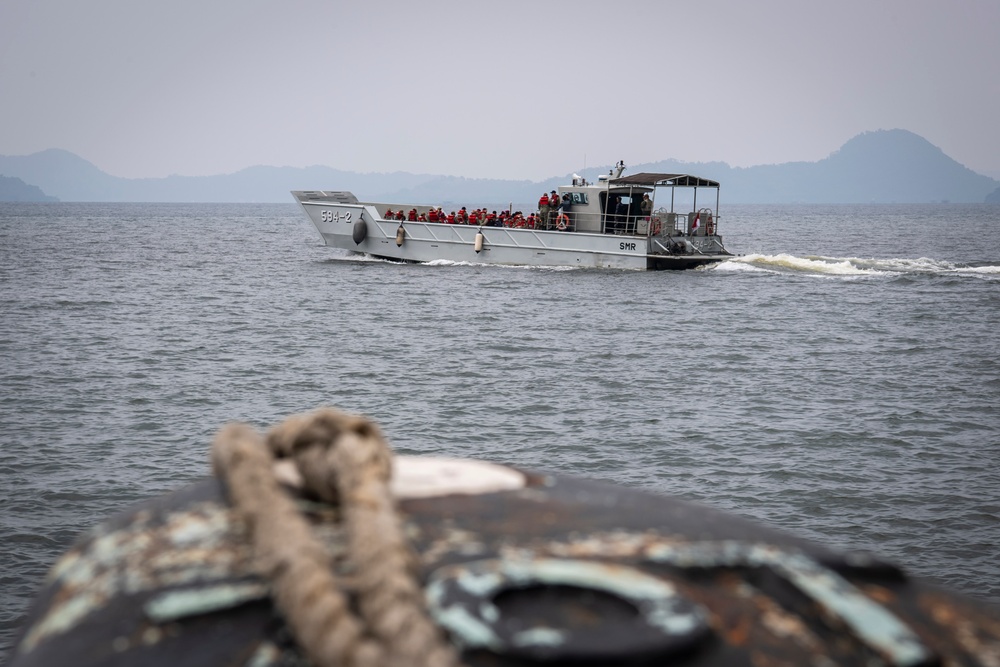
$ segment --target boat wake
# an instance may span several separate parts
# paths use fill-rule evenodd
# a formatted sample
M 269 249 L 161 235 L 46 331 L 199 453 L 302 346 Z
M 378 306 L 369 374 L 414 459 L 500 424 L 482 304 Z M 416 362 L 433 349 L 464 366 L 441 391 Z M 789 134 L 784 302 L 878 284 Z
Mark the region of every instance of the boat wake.
M 928 258 L 909 259 L 905 258 L 869 258 L 810 256 L 750 254 L 734 258 L 714 267 L 714 271 L 742 271 L 800 275 L 820 277 L 881 277 L 905 274 L 976 276 L 990 278 L 1000 278 L 1000 265 L 972 266 Z

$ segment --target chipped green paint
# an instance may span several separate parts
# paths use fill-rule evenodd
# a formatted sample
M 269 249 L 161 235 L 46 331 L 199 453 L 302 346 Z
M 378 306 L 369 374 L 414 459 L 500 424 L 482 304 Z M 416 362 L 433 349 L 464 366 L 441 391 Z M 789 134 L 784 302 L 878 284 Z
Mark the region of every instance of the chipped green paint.
M 646 599 L 650 600 L 668 598 L 676 594 L 675 588 L 668 582 L 654 578 L 631 567 L 577 560 L 540 559 L 521 561 L 504 561 L 501 570 L 513 583 L 530 583 L 559 584 L 599 590 L 614 594 L 626 599 Z
M 565 632 L 549 628 L 534 628 L 516 634 L 513 638 L 512 643 L 518 646 L 559 646 L 566 642 L 567 637 Z
M 227 584 L 161 593 L 147 601 L 143 608 L 148 618 L 155 623 L 164 623 L 191 616 L 225 610 L 252 601 L 266 598 L 269 594 L 269 588 L 262 583 L 248 582 L 240 584 Z
M 553 541 L 502 548 L 503 573 L 512 581 L 568 584 L 593 588 L 624 597 L 632 594 L 627 575 L 610 587 L 603 585 L 600 577 L 593 581 L 583 574 L 586 568 L 573 572 L 573 560 L 592 558 L 629 558 L 686 569 L 768 568 L 788 581 L 817 603 L 827 616 L 846 625 L 858 639 L 881 655 L 887 663 L 896 667 L 908 667 L 930 661 L 934 655 L 907 626 L 887 609 L 861 592 L 845 579 L 802 553 L 768 544 L 731 540 L 699 542 L 667 538 L 648 532 L 613 531 L 593 534 L 566 542 Z M 698 617 L 653 609 L 646 620 L 665 632 L 681 634 L 692 631 L 702 621 Z M 470 592 L 484 592 L 474 584 L 488 587 L 492 579 L 466 573 L 458 574 Z M 482 620 L 494 623 L 499 619 L 499 612 L 491 603 L 483 603 L 477 613 Z M 553 560 L 555 571 L 537 563 L 553 557 L 569 560 Z M 867 558 L 857 555 L 851 562 L 864 564 L 871 561 Z M 524 564 L 530 562 L 532 571 L 529 575 Z
M 865 643 L 884 655 L 892 665 L 907 666 L 924 664 L 931 658 L 931 654 L 922 644 L 917 636 L 885 608 L 872 601 L 840 576 L 809 559 L 799 555 L 770 566 L 817 602 L 832 615 L 842 620 Z
M 32 627 L 19 647 L 20 652 L 26 653 L 32 650 L 40 642 L 47 637 L 60 634 L 72 628 L 78 622 L 94 610 L 103 606 L 101 600 L 95 596 L 83 594 L 72 597 L 60 605 L 56 605 L 49 612 L 44 619 Z
M 464 646 L 502 650 L 502 642 L 490 626 L 503 622 L 501 612 L 492 601 L 504 590 L 525 588 L 538 584 L 567 586 L 605 592 L 632 604 L 639 613 L 640 621 L 668 636 L 686 635 L 704 626 L 706 615 L 701 609 L 680 597 L 672 584 L 628 566 L 579 560 L 538 558 L 534 559 L 489 559 L 442 568 L 432 574 L 427 591 L 428 606 L 433 617 Z M 521 631 L 510 641 L 517 646 L 558 646 L 568 640 L 567 632 L 541 627 Z M 446 591 L 449 586 L 457 587 L 464 595 L 478 602 L 474 605 L 450 603 Z
M 25 654 L 42 642 L 67 631 L 117 597 L 181 586 L 206 585 L 255 575 L 250 552 L 243 538 L 243 525 L 234 519 L 231 510 L 217 503 L 206 502 L 191 506 L 186 511 L 171 513 L 156 523 L 150 513 L 139 513 L 127 527 L 116 531 L 94 530 L 55 565 L 49 576 L 49 583 L 58 593 L 46 613 L 27 632 L 18 649 Z
M 456 606 L 440 607 L 431 605 L 430 612 L 439 625 L 448 629 L 459 644 L 467 647 L 486 648 L 497 650 L 501 649 L 503 645 L 500 639 L 487 624 L 464 609 Z
M 888 610 L 866 596 L 841 576 L 801 553 L 780 549 L 771 545 L 731 541 L 718 542 L 657 544 L 645 549 L 645 557 L 650 561 L 682 568 L 768 567 L 819 604 L 826 613 L 846 624 L 860 640 L 883 656 L 892 666 L 905 667 L 922 664 L 932 659 L 932 654 L 912 631 Z
M 483 597 L 491 593 L 496 591 L 503 582 L 503 575 L 499 572 L 479 572 L 466 569 L 461 569 L 457 571 L 459 585 L 465 590 L 471 594 L 479 597 Z

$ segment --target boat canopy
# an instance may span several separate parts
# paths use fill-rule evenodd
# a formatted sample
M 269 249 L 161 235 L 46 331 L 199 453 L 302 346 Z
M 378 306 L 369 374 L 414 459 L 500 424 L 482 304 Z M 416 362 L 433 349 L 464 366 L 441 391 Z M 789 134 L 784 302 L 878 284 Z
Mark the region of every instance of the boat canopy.
M 608 183 L 614 186 L 640 186 L 645 187 L 668 186 L 695 187 L 706 187 L 719 188 L 719 182 L 691 175 L 684 174 L 643 173 L 608 179 Z

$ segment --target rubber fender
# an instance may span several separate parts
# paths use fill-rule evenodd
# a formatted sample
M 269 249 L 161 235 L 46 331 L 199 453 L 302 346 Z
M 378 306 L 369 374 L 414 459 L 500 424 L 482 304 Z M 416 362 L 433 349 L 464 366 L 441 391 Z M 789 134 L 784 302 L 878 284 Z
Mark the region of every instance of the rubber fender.
M 367 234 L 367 225 L 364 219 L 360 219 L 355 222 L 352 233 L 352 237 L 356 245 L 360 245 L 366 238 Z

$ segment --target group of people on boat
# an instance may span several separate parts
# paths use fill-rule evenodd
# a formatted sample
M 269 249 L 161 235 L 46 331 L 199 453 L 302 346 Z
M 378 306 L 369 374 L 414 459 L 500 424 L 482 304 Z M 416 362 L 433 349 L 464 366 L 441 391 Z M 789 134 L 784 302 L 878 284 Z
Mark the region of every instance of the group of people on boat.
M 556 230 L 567 231 L 571 226 L 570 218 L 563 209 L 557 194 L 553 190 L 551 197 L 556 206 L 549 204 L 550 198 L 544 194 L 546 204 L 537 212 L 532 212 L 525 216 L 521 211 L 497 210 L 490 211 L 485 208 L 479 208 L 469 211 L 463 206 L 459 210 L 445 213 L 441 207 L 431 207 L 425 214 L 412 207 L 407 213 L 402 209 L 394 211 L 390 208 L 385 211 L 382 219 L 416 222 L 426 222 L 463 225 Z
M 569 205 L 569 195 L 565 193 L 561 199 L 556 191 L 552 190 L 548 195 L 543 192 L 538 202 L 538 213 L 537 217 L 540 225 L 547 229 L 555 227 L 557 229 L 565 229 L 568 224 L 569 219 L 565 212 Z

